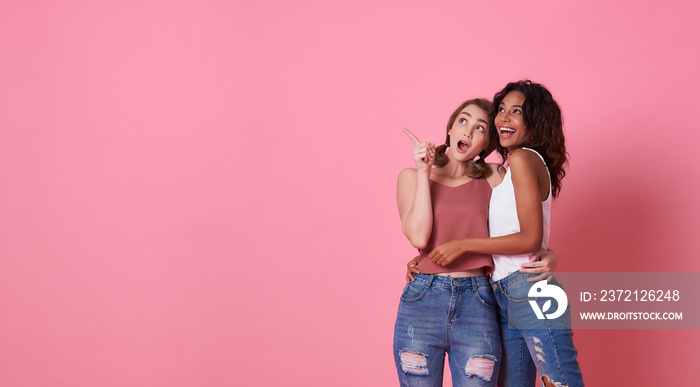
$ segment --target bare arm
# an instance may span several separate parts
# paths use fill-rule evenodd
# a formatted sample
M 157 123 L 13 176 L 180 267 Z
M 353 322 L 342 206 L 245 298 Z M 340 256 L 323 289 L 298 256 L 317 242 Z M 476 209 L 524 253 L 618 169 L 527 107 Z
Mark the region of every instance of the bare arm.
M 433 220 L 432 206 L 430 190 L 430 173 L 434 159 L 435 149 L 433 143 L 421 143 L 409 130 L 403 129 L 414 143 L 413 154 L 417 169 L 410 168 L 404 169 L 399 175 L 397 186 L 397 202 L 402 224 L 402 230 L 413 246 L 419 249 L 425 248 L 431 235 Z
M 400 173 L 397 186 L 397 202 L 402 224 L 402 229 L 404 234 L 413 246 L 419 249 L 424 248 L 427 244 L 431 234 L 433 218 L 430 192 L 429 177 L 411 168 L 407 168 Z

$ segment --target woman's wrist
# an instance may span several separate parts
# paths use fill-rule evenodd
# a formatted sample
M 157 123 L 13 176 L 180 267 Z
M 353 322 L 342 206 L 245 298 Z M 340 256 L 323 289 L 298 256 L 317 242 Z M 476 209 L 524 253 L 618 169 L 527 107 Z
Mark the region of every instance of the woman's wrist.
M 470 247 L 472 247 L 472 238 L 464 238 L 459 240 L 459 242 L 458 246 L 462 254 L 472 252 L 471 250 L 470 252 Z
M 417 171 L 417 178 L 419 183 L 424 183 L 429 182 L 430 178 L 430 170 L 426 171 Z

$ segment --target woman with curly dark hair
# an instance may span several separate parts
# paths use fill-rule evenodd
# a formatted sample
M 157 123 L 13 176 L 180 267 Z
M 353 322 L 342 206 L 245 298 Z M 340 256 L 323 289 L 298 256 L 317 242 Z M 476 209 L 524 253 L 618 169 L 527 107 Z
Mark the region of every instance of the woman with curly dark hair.
M 539 371 L 544 386 L 583 386 L 582 375 L 577 359 L 577 351 L 573 344 L 573 333 L 570 328 L 570 309 L 557 306 L 557 312 L 544 316 L 550 304 L 549 298 L 531 298 L 529 294 L 560 284 L 552 277 L 532 285 L 535 270 L 545 264 L 532 259 L 533 254 L 520 254 L 524 251 L 536 252 L 549 245 L 551 200 L 560 193 L 567 160 L 560 108 L 548 90 L 540 84 L 526 80 L 510 83 L 495 95 L 493 105 L 493 123 L 499 144 L 497 148 L 504 160 L 508 160 L 508 169 L 502 183 L 493 189 L 489 210 L 489 238 L 464 238 L 443 243 L 430 253 L 430 258 L 439 265 L 448 265 L 457 257 L 466 253 L 493 253 L 494 266 L 491 281 L 499 308 L 499 322 L 503 345 L 503 356 L 498 385 L 504 387 L 535 386 L 535 370 Z

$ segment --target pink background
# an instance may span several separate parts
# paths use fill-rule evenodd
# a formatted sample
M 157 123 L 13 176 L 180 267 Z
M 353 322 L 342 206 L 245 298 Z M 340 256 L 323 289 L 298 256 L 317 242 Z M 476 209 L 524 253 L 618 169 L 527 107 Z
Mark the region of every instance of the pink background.
M 478 96 L 490 97 L 507 82 L 526 77 L 547 84 L 563 108 L 571 166 L 554 209 L 552 244 L 561 254 L 560 271 L 700 271 L 698 181 L 698 116 L 700 12 L 694 2 L 521 1 L 444 2 L 440 5 L 403 1 L 301 2 L 159 1 L 0 1 L 0 386 L 385 386 L 398 384 L 392 357 L 393 326 L 407 261 L 416 252 L 402 235 L 394 198 L 397 173 L 412 162 L 411 143 L 399 129 L 406 126 L 424 140 L 442 141 L 447 117 L 463 99 Z M 574 333 L 587 386 L 696 385 L 699 330 L 578 330 Z

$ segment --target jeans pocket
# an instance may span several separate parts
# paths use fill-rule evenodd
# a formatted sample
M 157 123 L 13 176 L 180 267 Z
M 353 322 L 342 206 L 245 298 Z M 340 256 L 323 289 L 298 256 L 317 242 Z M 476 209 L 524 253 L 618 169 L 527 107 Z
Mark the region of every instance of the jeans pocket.
M 418 301 L 424 297 L 428 289 L 427 284 L 418 281 L 414 281 L 405 286 L 401 299 L 402 302 L 414 302 Z
M 526 281 L 523 277 L 521 280 L 508 286 L 508 287 L 504 289 L 504 294 L 510 302 L 521 303 L 534 299 L 528 295 L 531 287 L 535 284 Z
M 492 309 L 496 309 L 496 301 L 495 296 L 490 286 L 478 286 L 476 291 L 474 293 L 477 300 L 483 305 L 487 307 Z

